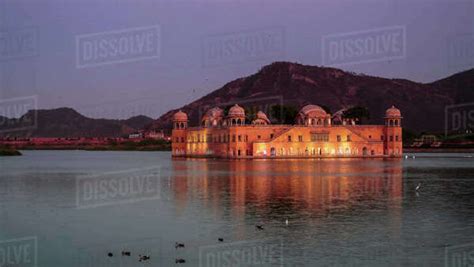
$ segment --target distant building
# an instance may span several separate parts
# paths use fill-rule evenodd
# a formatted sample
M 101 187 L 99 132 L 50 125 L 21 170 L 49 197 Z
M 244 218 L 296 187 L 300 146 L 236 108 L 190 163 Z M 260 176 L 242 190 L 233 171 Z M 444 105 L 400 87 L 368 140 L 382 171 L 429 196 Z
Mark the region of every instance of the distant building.
M 139 139 L 143 138 L 143 133 L 139 132 L 137 133 L 135 133 L 129 134 L 128 138 L 131 139 Z
M 159 131 L 153 130 L 149 131 L 147 131 L 143 133 L 144 138 L 149 139 L 165 139 L 165 136 L 163 130 Z
M 442 142 L 438 140 L 438 138 L 434 135 L 425 135 L 427 134 L 423 135 L 422 134 L 421 138 L 415 139 L 411 145 L 411 147 L 428 147 L 426 146 L 435 147 L 440 147 L 442 144 Z
M 393 106 L 387 110 L 384 119 L 386 125 L 356 125 L 352 122 L 336 125 L 332 123 L 332 117 L 322 108 L 316 105 L 308 105 L 303 107 L 296 116 L 296 125 L 272 125 L 266 115 L 261 110 L 250 124 L 245 124 L 246 119 L 244 109 L 235 104 L 224 117 L 224 110 L 216 107 L 207 111 L 201 119 L 201 125 L 197 127 L 188 127 L 188 117 L 186 113 L 180 111 L 173 115 L 172 146 L 172 155 L 176 157 L 207 157 L 230 158 L 252 158 L 343 157 L 402 157 L 402 142 L 401 111 Z

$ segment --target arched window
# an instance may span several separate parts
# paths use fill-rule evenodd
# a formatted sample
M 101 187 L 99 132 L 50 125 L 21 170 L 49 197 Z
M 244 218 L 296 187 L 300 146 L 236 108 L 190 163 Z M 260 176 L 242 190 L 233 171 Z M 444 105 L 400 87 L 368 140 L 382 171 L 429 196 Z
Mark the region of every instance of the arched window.
M 184 123 L 181 123 L 180 125 L 180 129 L 181 127 L 183 130 L 184 126 Z

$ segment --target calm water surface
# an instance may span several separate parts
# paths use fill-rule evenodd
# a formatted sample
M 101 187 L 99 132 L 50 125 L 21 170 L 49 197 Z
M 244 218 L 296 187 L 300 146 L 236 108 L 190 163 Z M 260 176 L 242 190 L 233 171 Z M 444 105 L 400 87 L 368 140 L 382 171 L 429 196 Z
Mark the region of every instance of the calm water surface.
M 172 160 L 168 152 L 23 151 L 24 157 L 0 157 L 0 266 L 6 266 L 6 254 L 25 244 L 31 244 L 37 251 L 36 257 L 29 255 L 39 266 L 247 266 L 445 266 L 454 266 L 462 260 L 458 256 L 474 252 L 474 158 L 469 154 L 415 154 L 416 158 L 394 160 L 364 159 L 282 160 L 227 161 L 219 160 Z M 138 254 L 151 255 L 150 261 L 138 262 Z M 185 248 L 175 249 L 175 242 L 184 242 Z M 131 251 L 131 257 L 119 255 L 122 250 Z M 176 259 L 185 259 L 186 263 L 176 264 Z M 33 266 L 25 260 L 19 266 Z M 420 182 L 422 187 L 417 193 L 415 188 Z M 256 229 L 257 224 L 263 225 L 263 230 Z M 114 257 L 107 257 L 108 252 L 114 253 Z

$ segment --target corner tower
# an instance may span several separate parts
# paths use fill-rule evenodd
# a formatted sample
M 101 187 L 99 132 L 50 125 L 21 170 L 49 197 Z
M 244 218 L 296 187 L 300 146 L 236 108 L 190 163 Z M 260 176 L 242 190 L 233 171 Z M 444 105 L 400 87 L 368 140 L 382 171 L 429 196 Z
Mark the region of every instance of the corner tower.
M 403 118 L 399 109 L 393 106 L 386 110 L 384 120 L 385 118 L 384 137 L 384 154 L 387 155 L 397 157 L 401 157 L 402 153 L 402 134 L 401 119 Z
M 172 156 L 181 156 L 186 154 L 186 140 L 187 136 L 186 136 L 188 124 L 188 115 L 180 110 L 174 114 L 172 119 L 173 127 L 171 138 L 172 138 Z

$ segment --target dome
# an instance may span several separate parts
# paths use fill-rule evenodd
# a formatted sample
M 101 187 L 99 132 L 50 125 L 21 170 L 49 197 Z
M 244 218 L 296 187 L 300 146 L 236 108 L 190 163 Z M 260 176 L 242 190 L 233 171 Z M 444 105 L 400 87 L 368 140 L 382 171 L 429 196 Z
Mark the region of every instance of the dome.
M 188 119 L 188 118 L 187 114 L 183 112 L 180 110 L 173 115 L 173 120 L 178 121 L 187 121 Z
M 304 115 L 306 117 L 326 117 L 327 115 L 326 111 L 324 109 L 317 105 L 306 105 L 301 109 L 299 113 L 302 115 Z
M 219 125 L 224 116 L 224 111 L 221 109 L 217 107 L 216 107 L 209 109 L 204 115 L 201 120 L 202 125 L 205 126 L 215 126 Z
M 344 108 L 343 108 L 332 114 L 331 118 L 334 123 L 342 123 L 343 119 L 344 115 L 343 117 L 345 111 L 348 109 Z
M 241 107 L 239 105 L 235 104 L 234 106 L 230 108 L 228 115 L 230 117 L 245 117 L 245 110 Z
M 268 120 L 268 118 L 264 112 L 260 111 L 259 110 L 256 116 L 257 118 L 261 119 Z
M 392 107 L 390 107 L 390 108 L 386 110 L 385 117 L 388 118 L 401 118 L 401 113 L 399 109 L 392 105 Z
M 255 124 L 270 124 L 270 121 L 264 112 L 260 111 L 258 113 L 257 111 L 256 117 L 253 121 L 252 123 Z
M 214 107 L 206 111 L 207 112 L 203 115 L 202 120 L 212 120 L 216 119 L 218 120 L 224 117 L 224 111 L 218 107 Z
M 223 117 L 224 113 L 223 110 L 218 107 L 214 107 L 214 108 L 209 109 L 204 116 L 210 118 L 216 118 Z

